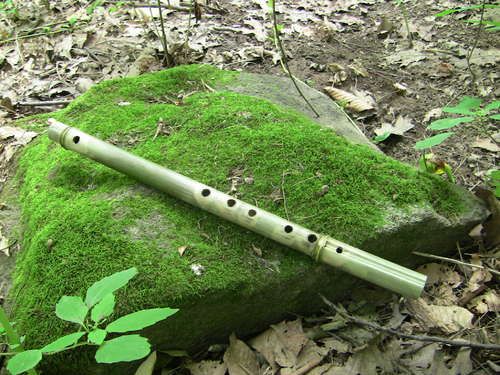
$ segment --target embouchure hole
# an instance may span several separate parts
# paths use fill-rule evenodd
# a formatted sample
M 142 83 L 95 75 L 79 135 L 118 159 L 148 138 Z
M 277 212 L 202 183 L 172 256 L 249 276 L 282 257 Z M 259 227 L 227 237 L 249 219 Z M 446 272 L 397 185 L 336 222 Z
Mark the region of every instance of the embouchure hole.
M 314 234 L 310 234 L 308 237 L 308 241 L 312 243 L 316 242 L 317 240 L 317 236 Z
M 291 233 L 293 231 L 293 227 L 291 225 L 287 225 L 284 227 L 284 231 L 287 233 Z
M 203 189 L 201 193 L 202 195 L 202 196 L 206 197 L 210 195 L 210 190 L 208 189 Z
M 227 204 L 229 207 L 233 207 L 236 203 L 237 202 L 233 199 L 229 199 L 227 202 Z
M 79 136 L 75 136 L 73 137 L 73 141 L 75 144 L 79 143 L 80 139 L 80 138 Z
M 257 213 L 256 210 L 252 209 L 251 208 L 248 212 L 248 214 L 250 217 L 254 217 Z
M 337 247 L 336 250 L 336 252 L 340 254 L 341 253 L 343 252 L 343 248 L 341 247 Z

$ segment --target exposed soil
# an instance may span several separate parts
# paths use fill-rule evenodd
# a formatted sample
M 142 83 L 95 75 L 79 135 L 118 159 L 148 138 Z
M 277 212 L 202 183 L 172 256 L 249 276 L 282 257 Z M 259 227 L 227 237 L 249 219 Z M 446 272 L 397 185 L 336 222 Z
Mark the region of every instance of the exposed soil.
M 372 0 L 286 0 L 277 3 L 278 23 L 283 24 L 282 37 L 292 73 L 315 88 L 336 87 L 352 93 L 356 90 L 373 99 L 375 110 L 359 113 L 348 112 L 367 136 L 372 139 L 383 123 L 395 124 L 400 115 L 413 126 L 401 135 L 392 135 L 378 146 L 388 155 L 415 166 L 421 154 L 413 148 L 416 142 L 435 133 L 425 129 L 430 122 L 441 117 L 440 108 L 457 104 L 464 95 L 478 97 L 485 103 L 493 102 L 499 95 L 497 65 L 500 59 L 498 32 L 478 31 L 477 24 L 465 21 L 480 19 L 480 11 L 458 13 L 441 18 L 433 17 L 439 11 L 464 5 L 464 1 L 405 1 L 412 38 L 412 48 L 407 36 L 401 9 L 394 1 Z M 91 12 L 93 1 L 66 0 L 49 2 L 39 0 L 30 2 L 15 1 L 0 11 L 0 124 L 6 125 L 22 117 L 59 108 L 101 80 L 163 69 L 167 66 L 159 31 L 160 25 L 157 8 L 134 7 L 132 2 L 105 1 Z M 184 9 L 164 11 L 170 63 L 178 64 L 203 62 L 223 68 L 284 75 L 273 40 L 266 0 L 213 1 L 200 5 L 201 19 L 196 20 L 193 13 L 184 11 L 189 4 L 170 3 Z M 433 285 L 425 298 L 435 305 L 456 306 L 474 313 L 474 340 L 481 329 L 494 342 L 494 328 L 500 306 L 494 275 L 478 274 L 467 268 L 445 268 L 431 271 L 438 285 Z M 432 150 L 436 159 L 450 164 L 458 184 L 472 190 L 478 186 L 487 186 L 487 172 L 499 168 L 499 124 L 491 120 L 481 127 L 464 125 L 456 129 L 456 134 Z M 382 373 L 427 373 L 431 370 L 449 374 L 493 373 L 499 356 L 489 352 L 470 350 L 465 357 L 455 349 L 443 349 L 436 344 L 433 352 L 414 357 L 408 366 L 382 367 Z M 386 335 L 374 335 L 365 340 L 370 356 L 357 359 L 369 362 L 378 355 L 388 355 L 392 350 Z M 494 252 L 477 254 L 485 249 L 469 248 L 465 261 L 494 268 L 498 265 Z M 394 326 L 406 332 L 442 333 L 440 326 L 403 320 Z M 340 366 L 349 364 L 349 351 L 343 353 L 337 346 L 322 361 Z M 386 308 L 379 306 L 377 319 L 385 324 L 384 314 L 394 320 L 400 315 L 398 302 Z M 350 370 L 365 374 L 379 373 L 380 365 L 362 369 L 351 364 Z M 487 9 L 483 19 L 498 21 L 498 9 Z M 348 373 L 346 368 L 328 369 L 308 374 Z M 205 353 L 201 357 L 220 360 L 223 353 Z M 405 315 L 418 315 L 418 308 L 405 306 Z M 430 363 L 447 359 L 447 368 L 438 368 Z M 58 105 L 43 103 L 34 106 L 33 101 L 59 101 Z M 379 348 L 372 349 L 374 336 L 378 339 Z M 413 341 L 407 341 L 411 349 L 419 353 Z M 475 47 L 469 66 L 466 56 Z M 328 314 L 318 319 L 323 323 L 331 318 Z M 420 370 L 416 362 L 429 367 Z M 470 1 L 466 4 L 480 4 L 482 1 Z

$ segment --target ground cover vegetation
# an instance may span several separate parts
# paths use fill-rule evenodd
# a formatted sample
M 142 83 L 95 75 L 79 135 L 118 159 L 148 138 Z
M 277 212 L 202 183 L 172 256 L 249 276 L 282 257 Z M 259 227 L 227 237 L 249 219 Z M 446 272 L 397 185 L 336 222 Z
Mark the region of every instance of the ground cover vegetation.
M 136 74 L 182 63 L 202 61 L 218 66 L 279 73 L 279 63 L 288 57 L 287 72 L 317 87 L 328 85 L 328 91 L 380 146 L 387 154 L 472 189 L 481 184 L 498 193 L 498 108 L 495 65 L 498 61 L 498 4 L 483 1 L 471 2 L 356 1 L 250 2 L 153 2 L 149 5 L 106 1 L 41 1 L 26 5 L 10 0 L 1 3 L 1 111 L 5 122 L 42 110 L 58 108 L 101 79 Z M 247 344 L 231 336 L 229 348 L 208 352 L 203 361 L 183 360 L 181 372 L 235 374 L 242 365 L 263 371 L 262 355 L 274 371 L 297 367 L 310 374 L 359 373 L 492 373 L 499 369 L 494 351 L 445 339 L 427 341 L 434 330 L 446 335 L 483 333 L 482 341 L 492 343 L 491 333 L 497 323 L 499 304 L 496 276 L 499 216 L 498 203 L 489 191 L 481 190 L 493 214 L 490 221 L 472 235 L 478 241 L 475 247 L 459 248 L 459 260 L 446 258 L 421 268 L 431 278 L 425 298 L 416 302 L 395 301 L 386 305 L 356 301 L 343 303 L 347 309 L 333 305 L 325 316 L 281 323 Z M 92 122 L 92 114 L 85 114 L 85 104 L 76 102 L 63 113 L 69 119 Z M 141 94 L 140 100 L 157 100 L 177 106 L 185 99 L 154 91 Z M 43 141 L 24 158 L 27 164 L 38 158 L 42 169 Z M 129 103 L 121 108 L 139 118 L 145 115 L 139 104 Z M 115 141 L 126 146 L 136 142 L 125 128 Z M 25 199 L 36 199 L 37 184 L 44 184 L 41 178 L 25 191 Z M 448 131 L 427 138 L 427 131 L 441 131 L 456 128 L 455 137 Z M 273 341 L 273 350 L 265 350 L 259 338 Z M 417 196 L 426 192 L 425 177 L 415 191 Z M 453 325 L 443 317 L 452 311 L 458 311 Z M 133 86 L 120 94 L 135 96 L 139 90 Z M 459 209 L 447 200 L 443 200 L 443 210 Z M 147 141 L 143 154 L 153 159 L 160 157 L 157 152 L 147 152 Z M 201 93 L 186 101 L 210 101 Z M 175 116 L 176 109 L 163 113 L 164 107 L 156 115 Z M 440 119 L 445 112 L 464 116 Z M 45 212 L 31 216 L 43 221 Z M 295 333 L 296 343 L 287 335 L 290 330 Z M 83 184 L 94 184 L 82 174 Z M 278 355 L 287 352 L 288 362 Z M 325 350 L 313 346 L 312 338 Z M 100 133 L 111 137 L 103 126 Z

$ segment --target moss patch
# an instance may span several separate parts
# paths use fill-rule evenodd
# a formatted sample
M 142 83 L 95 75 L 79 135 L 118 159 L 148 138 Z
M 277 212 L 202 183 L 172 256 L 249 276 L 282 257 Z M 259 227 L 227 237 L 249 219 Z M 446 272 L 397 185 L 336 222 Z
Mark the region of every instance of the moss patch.
M 223 301 L 242 301 L 258 293 L 264 301 L 269 296 L 269 303 L 278 303 L 276 292 L 295 293 L 295 300 L 311 283 L 297 281 L 316 267 L 307 257 L 169 197 L 142 187 L 127 177 L 64 149 L 41 136 L 21 155 L 19 176 L 22 180 L 21 199 L 26 228 L 22 253 L 18 260 L 14 292 L 16 319 L 30 346 L 39 346 L 68 329 L 53 314 L 55 303 L 64 294 L 81 294 L 95 281 L 116 271 L 136 266 L 140 272 L 127 289 L 119 293 L 118 315 L 142 308 L 164 306 L 188 308 L 199 300 L 197 315 L 203 317 L 204 300 L 212 315 L 228 316 Z M 52 117 L 103 139 L 117 143 L 134 153 L 226 192 L 231 189 L 231 178 L 238 172 L 242 182 L 237 188 L 240 198 L 281 216 L 290 215 L 290 220 L 358 246 L 386 224 L 385 213 L 387 207 L 431 206 L 442 215 L 449 217 L 462 212 L 461 195 L 447 183 L 360 146 L 354 146 L 299 114 L 278 107 L 266 101 L 229 92 L 206 93 L 202 82 L 230 81 L 236 73 L 220 71 L 207 66 L 184 66 L 153 74 L 101 83 Z M 205 271 L 201 277 L 194 274 L 189 267 L 195 263 L 203 264 Z M 155 135 L 160 117 L 169 134 Z M 283 304 L 269 310 L 286 312 L 290 306 Z M 179 246 L 189 246 L 184 256 L 178 256 Z M 252 246 L 263 250 L 262 259 L 254 254 Z M 286 211 L 280 190 L 283 185 L 286 198 Z M 319 192 L 328 184 L 329 190 L 324 196 Z M 190 326 L 178 328 L 189 332 Z M 46 246 L 49 238 L 55 245 Z M 264 313 L 248 311 L 248 315 Z

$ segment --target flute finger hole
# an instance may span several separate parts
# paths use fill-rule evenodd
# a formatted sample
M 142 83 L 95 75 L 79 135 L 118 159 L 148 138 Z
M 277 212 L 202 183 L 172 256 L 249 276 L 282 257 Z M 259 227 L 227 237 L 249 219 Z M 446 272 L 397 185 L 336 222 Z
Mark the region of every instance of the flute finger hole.
M 251 209 L 248 211 L 248 215 L 251 217 L 252 217 L 256 216 L 257 212 L 255 211 L 257 210 Z
M 343 248 L 341 247 L 337 247 L 336 250 L 337 253 L 341 254 L 343 252 Z
M 284 227 L 284 231 L 287 233 L 291 233 L 293 231 L 293 227 L 291 225 L 287 225 Z
M 210 194 L 210 190 L 208 189 L 203 189 L 201 193 L 203 195 L 201 196 L 208 197 Z
M 80 139 L 80 138 L 79 136 L 75 136 L 73 137 L 73 141 L 75 144 L 79 143 Z
M 317 241 L 317 236 L 314 234 L 310 234 L 308 237 L 308 241 L 311 243 L 313 243 Z
M 227 201 L 227 205 L 230 207 L 231 207 L 235 206 L 236 202 L 234 199 L 230 199 Z

